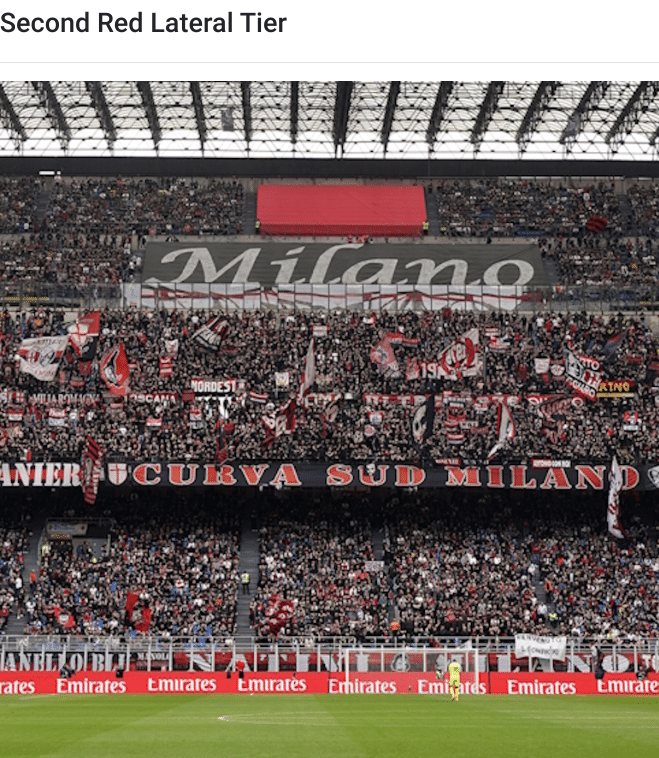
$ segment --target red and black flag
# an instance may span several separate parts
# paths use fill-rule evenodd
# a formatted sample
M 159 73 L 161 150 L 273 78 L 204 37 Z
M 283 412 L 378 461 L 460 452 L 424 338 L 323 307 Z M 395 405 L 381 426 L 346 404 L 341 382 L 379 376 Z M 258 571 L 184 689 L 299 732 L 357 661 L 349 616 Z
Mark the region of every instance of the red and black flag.
M 82 456 L 80 477 L 84 500 L 90 505 L 94 505 L 96 500 L 103 457 L 103 452 L 97 442 L 88 434 Z
M 110 393 L 114 395 L 124 397 L 128 394 L 130 371 L 128 362 L 123 345 L 124 344 L 120 343 L 118 345 L 108 350 L 101 359 L 100 364 L 100 374 Z
M 589 218 L 586 225 L 588 230 L 595 233 L 601 233 L 606 229 L 608 222 L 605 217 L 593 214 Z
M 78 318 L 74 324 L 68 327 L 69 339 L 70 344 L 81 361 L 90 361 L 95 357 L 100 329 L 100 311 L 94 311 Z
M 125 611 L 126 609 L 126 625 L 131 626 L 137 631 L 147 632 L 149 630 L 152 616 L 152 612 L 140 598 L 137 593 L 129 591 L 127 597 Z
M 205 348 L 216 352 L 221 348 L 229 328 L 228 322 L 222 316 L 213 317 L 192 335 L 192 340 L 196 342 Z

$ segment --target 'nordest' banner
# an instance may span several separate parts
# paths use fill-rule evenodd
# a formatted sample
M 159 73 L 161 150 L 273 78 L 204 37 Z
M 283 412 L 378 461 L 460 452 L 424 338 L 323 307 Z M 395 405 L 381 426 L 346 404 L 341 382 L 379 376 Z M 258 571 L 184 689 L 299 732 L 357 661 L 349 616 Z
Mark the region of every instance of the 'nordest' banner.
M 241 680 L 235 672 L 229 679 L 225 673 L 201 672 L 126 672 L 122 678 L 117 678 L 114 672 L 80 672 L 70 678 L 60 678 L 57 672 L 0 672 L 0 695 L 58 694 L 68 695 L 179 694 L 288 694 L 293 695 L 316 694 L 407 694 L 449 696 L 447 678 L 438 681 L 432 673 L 351 673 L 346 677 L 345 673 L 246 673 Z M 592 673 L 481 673 L 477 684 L 473 673 L 465 672 L 461 678 L 461 694 L 501 694 L 518 696 L 539 695 L 659 695 L 659 676 L 652 674 L 640 680 L 633 674 L 608 674 L 600 681 Z

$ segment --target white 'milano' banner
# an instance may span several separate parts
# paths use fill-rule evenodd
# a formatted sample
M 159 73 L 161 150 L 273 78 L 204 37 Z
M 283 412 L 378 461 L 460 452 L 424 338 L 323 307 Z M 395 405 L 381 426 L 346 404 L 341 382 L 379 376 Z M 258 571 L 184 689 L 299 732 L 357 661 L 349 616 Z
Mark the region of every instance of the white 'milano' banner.
M 523 634 L 515 635 L 515 655 L 519 658 L 527 657 L 553 659 L 564 659 L 566 655 L 566 636 L 554 637 L 546 637 Z

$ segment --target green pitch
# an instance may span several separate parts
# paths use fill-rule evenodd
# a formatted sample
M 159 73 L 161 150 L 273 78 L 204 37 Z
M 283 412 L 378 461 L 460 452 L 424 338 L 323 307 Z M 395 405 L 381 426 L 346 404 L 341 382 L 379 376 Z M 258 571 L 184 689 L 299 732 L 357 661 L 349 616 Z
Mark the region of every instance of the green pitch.
M 541 755 L 569 758 L 633 756 L 637 758 L 659 757 L 659 698 L 464 696 L 455 704 L 446 696 L 273 696 L 199 696 L 5 696 L 0 699 L 0 754 L 9 758 L 78 758 L 85 755 L 94 758 L 203 758 L 221 756 L 236 758 L 423 758 L 448 755 L 452 758 L 524 758 Z

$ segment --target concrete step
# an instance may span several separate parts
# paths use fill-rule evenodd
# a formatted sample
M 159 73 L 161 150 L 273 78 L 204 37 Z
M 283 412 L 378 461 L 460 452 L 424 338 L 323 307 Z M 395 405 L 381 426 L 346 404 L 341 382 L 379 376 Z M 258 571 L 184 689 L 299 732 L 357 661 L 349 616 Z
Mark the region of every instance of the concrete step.
M 236 635 L 252 635 L 252 626 L 250 620 L 250 605 L 259 583 L 259 569 L 260 551 L 258 533 L 252 526 L 251 515 L 245 514 L 242 527 L 239 571 L 241 575 L 245 572 L 249 574 L 250 579 L 249 586 L 249 591 L 245 593 L 241 583 L 238 588 L 237 618 L 236 622 L 237 626 Z
M 29 597 L 30 591 L 29 577 L 33 568 L 38 574 L 39 570 L 39 544 L 41 536 L 45 527 L 46 519 L 44 515 L 36 515 L 32 522 L 27 551 L 24 557 L 24 563 L 21 577 L 23 581 L 23 590 L 25 598 Z M 21 635 L 25 633 L 27 619 L 24 614 L 20 619 L 17 615 L 18 609 L 15 603 L 14 608 L 7 621 L 4 631 L 5 635 Z

